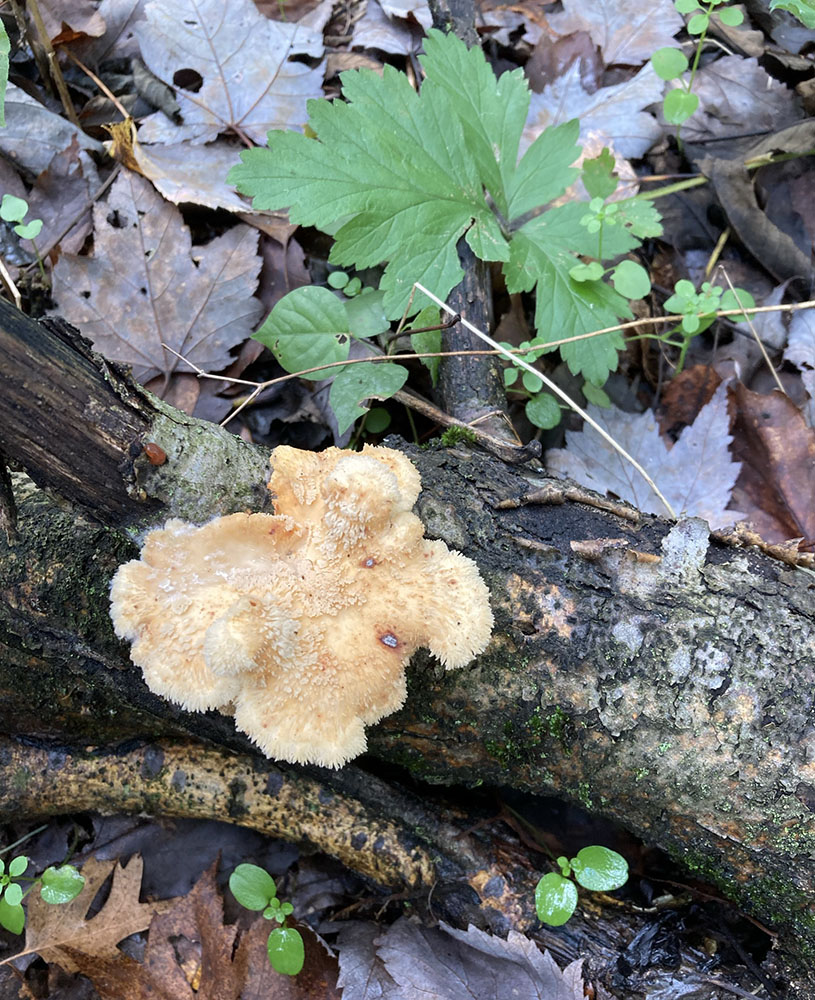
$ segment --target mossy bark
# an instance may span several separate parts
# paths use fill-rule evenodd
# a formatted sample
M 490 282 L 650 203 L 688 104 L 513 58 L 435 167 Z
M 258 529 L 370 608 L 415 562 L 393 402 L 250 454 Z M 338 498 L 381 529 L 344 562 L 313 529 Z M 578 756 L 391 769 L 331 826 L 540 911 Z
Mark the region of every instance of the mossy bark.
M 615 820 L 664 850 L 778 932 L 782 946 L 801 961 L 799 996 L 809 996 L 815 981 L 815 711 L 815 591 L 811 576 L 757 554 L 723 547 L 710 539 L 703 521 L 666 522 L 645 516 L 637 523 L 577 503 L 499 509 L 499 501 L 528 494 L 535 478 L 466 448 L 420 450 L 401 445 L 418 466 L 425 486 L 417 507 L 429 533 L 477 559 L 491 590 L 497 628 L 488 650 L 468 668 L 446 673 L 429 657 L 417 656 L 409 671 L 409 698 L 405 708 L 369 731 L 371 751 L 434 783 L 474 785 L 487 783 L 562 795 Z M 49 498 L 21 475 L 13 476 L 19 508 L 18 540 L 11 545 L 0 535 L 0 717 L 5 733 L 53 741 L 100 743 L 191 737 L 249 755 L 253 748 L 224 715 L 185 713 L 149 693 L 106 616 L 108 583 L 117 565 L 135 554 L 133 531 L 177 513 L 198 520 L 226 511 L 264 505 L 266 455 L 217 429 L 175 413 L 128 385 L 138 397 L 139 440 L 158 440 L 169 460 L 156 468 L 124 439 L 119 460 L 108 459 L 111 486 L 90 515 L 92 494 L 85 490 L 84 511 Z M 90 418 L 70 438 L 91 443 L 98 429 Z M 135 501 L 126 527 L 118 500 L 123 494 Z M 0 451 L 8 452 L 7 427 L 0 425 Z M 82 456 L 60 456 L 76 466 Z M 12 780 L 0 767 L 0 783 Z M 52 468 L 51 490 L 60 483 Z

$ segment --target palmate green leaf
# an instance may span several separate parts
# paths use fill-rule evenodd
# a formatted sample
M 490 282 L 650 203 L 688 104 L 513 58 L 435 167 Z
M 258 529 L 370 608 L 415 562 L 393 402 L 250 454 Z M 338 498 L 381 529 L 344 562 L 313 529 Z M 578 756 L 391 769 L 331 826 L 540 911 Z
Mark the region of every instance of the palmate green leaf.
M 341 74 L 346 102 L 321 100 L 309 102 L 310 126 L 319 141 L 294 133 L 270 132 L 268 148 L 242 152 L 243 163 L 230 172 L 229 178 L 243 194 L 253 195 L 255 208 L 289 208 L 291 222 L 326 229 L 345 216 L 347 220 L 336 233 L 330 262 L 362 268 L 389 261 L 382 285 L 387 315 L 396 319 L 405 309 L 413 283 L 419 280 L 443 299 L 464 276 L 454 247 L 464 232 L 473 250 L 485 260 L 507 260 L 510 251 L 485 197 L 476 164 L 466 153 L 461 123 L 447 105 L 425 92 L 418 96 L 402 73 L 386 66 L 383 77 L 365 69 Z M 445 37 L 445 47 L 464 44 Z M 416 310 L 426 304 L 414 297 Z

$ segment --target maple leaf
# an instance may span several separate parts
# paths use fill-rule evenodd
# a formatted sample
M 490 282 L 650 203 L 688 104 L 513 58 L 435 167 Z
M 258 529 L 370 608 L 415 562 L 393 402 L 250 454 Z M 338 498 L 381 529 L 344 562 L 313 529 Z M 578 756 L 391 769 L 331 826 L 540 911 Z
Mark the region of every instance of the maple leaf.
M 143 864 L 140 855 L 135 855 L 126 867 L 117 862 L 102 862 L 92 858 L 83 865 L 84 889 L 67 904 L 50 905 L 41 898 L 39 893 L 32 893 L 27 900 L 28 912 L 25 949 L 21 954 L 37 953 L 47 962 L 55 962 L 69 972 L 77 971 L 77 966 L 69 953 L 69 949 L 104 958 L 119 956 L 116 945 L 124 938 L 148 927 L 154 915 L 167 908 L 170 902 L 139 903 Z M 113 877 L 108 898 L 99 913 L 88 920 L 88 910 L 96 895 L 112 871 Z
M 163 200 L 145 179 L 125 170 L 112 187 L 106 204 L 94 205 L 95 244 L 93 257 L 61 256 L 53 272 L 53 294 L 64 317 L 81 328 L 105 357 L 133 365 L 134 376 L 144 383 L 159 374 L 169 375 L 184 364 L 162 347 L 163 342 L 207 372 L 222 369 L 231 362 L 230 350 L 249 337 L 262 312 L 262 305 L 253 297 L 262 260 L 257 254 L 257 231 L 246 225 L 237 225 L 205 246 L 192 248 L 190 233 L 176 207 Z
M 656 419 L 651 412 L 635 414 L 589 406 L 586 411 L 644 467 L 677 512 L 707 519 L 712 528 L 723 527 L 743 518 L 743 514 L 726 509 L 742 464 L 732 461 L 728 448 L 732 440 L 727 409 L 727 383 L 722 383 L 709 402 L 700 411 L 693 424 L 686 427 L 672 448 L 660 435 Z M 664 514 L 664 505 L 639 473 L 590 426 L 586 425 L 583 431 L 566 431 L 566 449 L 551 449 L 546 456 L 548 469 L 557 475 L 568 477 L 600 493 L 610 492 L 647 512 Z
M 323 56 L 322 28 L 330 13 L 331 2 L 323 3 L 298 23 L 269 20 L 261 15 L 251 0 L 231 0 L 228 5 L 221 0 L 176 0 L 172 3 L 149 3 L 145 9 L 146 20 L 135 28 L 144 61 L 152 72 L 175 90 L 183 123 L 176 124 L 159 111 L 144 120 L 140 133 L 141 142 L 208 142 L 228 130 L 262 143 L 269 128 L 299 126 L 306 119 L 306 100 L 322 93 L 323 64 L 314 69 L 304 63 L 291 61 L 291 55 Z
M 589 4 L 582 0 L 563 0 L 564 11 L 552 26 L 560 35 L 587 30 L 595 44 L 599 46 L 606 64 L 639 65 L 648 60 L 657 48 L 674 44 L 673 36 L 685 25 L 671 0 L 596 0 Z

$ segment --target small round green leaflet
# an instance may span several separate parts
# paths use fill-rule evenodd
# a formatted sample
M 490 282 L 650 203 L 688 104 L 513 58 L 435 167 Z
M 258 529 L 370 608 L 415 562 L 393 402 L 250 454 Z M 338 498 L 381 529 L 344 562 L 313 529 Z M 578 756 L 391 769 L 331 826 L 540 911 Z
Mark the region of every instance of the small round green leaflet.
M 386 399 L 402 388 L 408 376 L 408 369 L 390 362 L 366 362 L 346 367 L 333 381 L 329 395 L 329 403 L 336 416 L 339 432 L 343 433 L 368 409 L 360 404 L 370 398 Z
M 672 47 L 664 47 L 655 51 L 651 59 L 652 65 L 658 76 L 664 80 L 671 80 L 679 77 L 688 69 L 689 61 L 680 48 Z
M 17 883 L 12 883 L 7 886 L 3 897 L 8 905 L 12 907 L 20 905 L 23 897 L 23 891 L 21 886 Z
M 28 866 L 28 858 L 24 856 L 17 856 L 10 861 L 8 872 L 11 877 L 15 878 L 23 874 L 26 870 Z
M 302 970 L 304 963 L 304 945 L 302 937 L 296 929 L 279 927 L 270 933 L 267 944 L 267 954 L 272 967 L 279 973 L 292 976 L 296 975 Z
M 681 88 L 675 88 L 666 95 L 663 104 L 663 111 L 666 121 L 674 125 L 680 125 L 691 117 L 699 107 L 699 98 L 696 94 L 687 92 Z
M 594 385 L 593 383 L 586 381 L 583 386 L 583 394 L 588 402 L 603 408 L 610 408 L 612 404 L 610 399 L 606 392 L 600 387 Z
M 551 926 L 561 926 L 567 922 L 572 915 L 577 905 L 578 895 L 577 889 L 572 881 L 556 873 L 549 873 L 541 878 L 535 890 L 535 902 L 537 914 L 541 921 Z
M 343 289 L 348 283 L 350 279 L 348 274 L 343 271 L 334 271 L 327 276 L 327 283 L 331 288 L 339 290 Z
M 46 903 L 53 904 L 67 903 L 75 898 L 82 890 L 85 884 L 85 878 L 72 865 L 63 865 L 58 868 L 51 866 L 43 872 L 40 893 L 42 898 Z
M 650 278 L 646 270 L 634 261 L 624 260 L 613 269 L 612 283 L 617 292 L 628 299 L 640 299 L 648 295 L 651 290 Z
M 236 867 L 229 879 L 229 887 L 238 902 L 248 909 L 257 911 L 264 910 L 276 896 L 276 885 L 273 878 L 263 869 L 258 866 L 244 863 Z
M 687 27 L 688 33 L 694 35 L 700 35 L 707 31 L 709 24 L 710 16 L 706 13 L 695 14 L 688 22 Z
M 372 434 L 377 434 L 382 432 L 389 426 L 391 419 L 389 412 L 384 407 L 374 407 L 369 410 L 365 424 L 365 430 Z
M 732 27 L 739 26 L 744 21 L 744 15 L 741 10 L 734 8 L 726 8 L 716 13 L 723 24 Z
M 558 425 L 561 418 L 560 406 L 552 395 L 545 392 L 541 392 L 529 399 L 525 406 L 525 414 L 533 425 L 543 429 L 549 429 Z
M 32 240 L 36 238 L 42 229 L 43 223 L 41 219 L 34 219 L 26 224 L 19 224 L 14 227 L 14 231 L 20 238 Z
M 18 223 L 22 221 L 28 211 L 29 206 L 25 200 L 7 193 L 3 195 L 2 202 L 0 202 L 0 218 L 7 222 L 13 222 Z
M 9 904 L 5 898 L 0 898 L 0 925 L 12 933 L 17 934 L 21 934 L 25 923 L 25 912 L 23 908 L 19 903 L 13 906 Z
M 543 381 L 539 376 L 525 370 L 522 375 L 522 384 L 527 391 L 531 393 L 539 393 L 543 386 Z
M 608 848 L 596 845 L 583 848 L 571 862 L 574 876 L 582 887 L 595 891 L 611 891 L 624 885 L 628 878 L 628 864 L 620 854 Z
M 605 272 L 603 265 L 596 261 L 585 264 L 582 263 L 575 265 L 569 270 L 569 274 L 572 279 L 579 282 L 597 280 L 601 278 Z

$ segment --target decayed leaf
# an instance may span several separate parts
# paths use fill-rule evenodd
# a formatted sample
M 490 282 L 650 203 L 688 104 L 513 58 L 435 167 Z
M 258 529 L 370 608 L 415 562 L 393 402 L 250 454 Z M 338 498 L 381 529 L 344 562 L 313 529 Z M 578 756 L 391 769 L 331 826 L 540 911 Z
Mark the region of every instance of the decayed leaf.
M 806 368 L 815 369 L 815 311 L 806 310 L 795 313 L 790 323 L 787 346 L 784 355 L 784 359 L 794 364 L 800 369 Z
M 728 448 L 732 440 L 729 430 L 726 387 L 723 382 L 691 426 L 685 428 L 677 442 L 671 448 L 660 435 L 656 419 L 651 412 L 635 414 L 589 406 L 587 411 L 616 441 L 646 469 L 678 514 L 705 518 L 713 528 L 724 527 L 745 516 L 727 508 L 741 465 L 731 459 Z M 586 425 L 581 432 L 566 432 L 566 448 L 547 452 L 547 464 L 551 472 L 572 479 L 601 493 L 609 492 L 632 503 L 644 512 L 665 514 L 665 507 L 642 476 L 590 426 Z
M 352 46 L 398 54 L 406 54 L 415 51 L 420 43 L 417 35 L 402 21 L 389 18 L 378 1 L 370 0 L 365 13 L 355 25 L 352 42 Z
M 106 22 L 97 9 L 97 5 L 88 0 L 39 0 L 40 12 L 50 39 L 54 40 L 69 41 L 78 36 L 98 37 L 104 34 L 106 29 Z
M 5 108 L 6 126 L 0 130 L 0 151 L 16 165 L 36 176 L 47 169 L 54 155 L 64 150 L 75 137 L 82 149 L 102 154 L 104 150 L 102 143 L 90 138 L 64 118 L 50 111 L 20 88 L 9 83 L 6 91 Z
M 517 932 L 510 932 L 507 940 L 491 936 L 471 926 L 466 932 L 456 930 L 442 923 L 441 930 L 425 928 L 403 917 L 393 925 L 379 941 L 378 955 L 401 990 L 397 1000 L 460 1000 L 463 996 L 477 1000 L 493 1000 L 497 997 L 522 997 L 531 1000 L 584 1000 L 581 970 L 582 961 L 575 962 L 562 972 L 548 953 L 541 953 L 535 944 Z
M 67 225 L 75 221 L 74 225 L 60 243 L 62 252 L 77 253 L 82 247 L 92 227 L 90 208 L 83 214 L 79 214 L 99 185 L 99 180 L 95 165 L 89 155 L 80 148 L 75 135 L 68 147 L 53 157 L 49 166 L 37 179 L 27 198 L 29 205 L 28 218 L 40 218 L 43 222 L 42 230 L 36 239 L 37 247 L 42 250 L 61 234 Z
M 273 924 L 259 916 L 248 930 L 238 938 L 238 925 L 224 925 L 222 899 L 215 881 L 217 860 L 187 895 L 173 901 L 169 909 L 152 920 L 143 964 L 118 952 L 114 957 L 89 955 L 74 950 L 71 956 L 82 973 L 90 978 L 102 1000 L 253 1000 L 340 1000 L 335 985 L 337 976 L 336 961 L 329 957 L 306 927 L 302 929 L 306 937 L 306 965 L 297 977 L 283 976 L 274 971 L 267 958 L 266 941 Z
M 682 127 L 683 138 L 688 142 L 742 135 L 745 130 L 745 122 L 749 123 L 749 133 L 774 133 L 792 125 L 804 117 L 800 99 L 783 83 L 770 76 L 758 63 L 757 59 L 733 55 L 724 57 L 702 68 L 696 76 L 693 89 L 700 99 L 699 109 Z
M 265 19 L 250 0 L 231 0 L 227 6 L 220 0 L 176 0 L 172 3 L 148 3 L 145 9 L 147 20 L 136 28 L 144 61 L 151 71 L 164 82 L 175 87 L 183 121 L 179 126 L 159 112 L 145 119 L 139 136 L 143 142 L 178 143 L 184 141 L 203 143 L 213 140 L 222 132 L 233 131 L 262 144 L 268 130 L 300 127 L 307 117 L 306 100 L 322 96 L 322 66 L 312 69 L 304 63 L 291 61 L 291 56 L 306 55 L 319 59 L 323 54 L 322 28 L 331 11 L 329 0 L 296 24 Z
M 554 17 L 553 26 L 560 35 L 578 31 L 588 31 L 596 45 L 600 47 L 606 64 L 640 65 L 650 59 L 656 49 L 676 44 L 673 37 L 683 26 L 683 19 L 676 11 L 672 0 L 592 0 L 591 4 L 583 0 L 563 0 L 564 14 Z
M 788 397 L 779 392 L 763 395 L 752 392 L 739 383 L 734 392 L 734 453 L 744 464 L 733 495 L 753 526 L 766 541 L 775 542 L 803 538 L 802 548 L 811 550 L 815 542 L 815 506 L 812 501 L 815 491 L 815 430 L 807 426 L 802 413 Z
M 342 926 L 336 944 L 339 955 L 340 975 L 337 984 L 355 1000 L 404 1000 L 404 995 L 376 953 L 376 942 L 383 930 L 372 922 L 350 921 Z
M 163 342 L 206 371 L 219 371 L 231 362 L 230 350 L 250 336 L 263 308 L 253 296 L 262 259 L 256 254 L 258 234 L 248 226 L 237 225 L 203 247 L 191 247 L 190 233 L 177 209 L 159 196 L 144 178 L 125 170 L 112 187 L 107 203 L 94 206 L 95 240 L 94 257 L 61 256 L 54 270 L 53 294 L 61 314 L 81 328 L 100 352 L 112 359 L 133 365 L 135 377 L 144 382 L 158 375 L 189 369 L 161 346 Z
M 139 903 L 139 896 L 143 865 L 141 857 L 136 854 L 125 867 L 115 862 L 101 862 L 91 859 L 82 866 L 85 885 L 81 893 L 70 902 L 62 905 L 49 905 L 41 899 L 39 893 L 32 893 L 28 900 L 25 954 L 35 952 L 48 962 L 55 962 L 68 971 L 77 971 L 77 966 L 66 949 L 71 949 L 102 958 L 114 958 L 119 955 L 116 945 L 124 938 L 148 927 L 154 915 L 167 908 L 169 902 Z M 90 919 L 86 919 L 87 910 L 112 870 L 113 878 L 108 899 L 100 912 Z
M 615 150 L 624 157 L 640 158 L 661 134 L 660 127 L 654 118 L 642 109 L 661 100 L 665 82 L 658 78 L 649 62 L 632 79 L 620 84 L 600 89 L 589 95 L 581 83 L 579 60 L 575 60 L 562 77 L 543 89 L 542 93 L 532 95 L 529 112 L 520 147 L 524 150 L 548 126 L 580 118 L 580 137 L 584 140 L 590 132 L 599 133 L 613 142 Z

